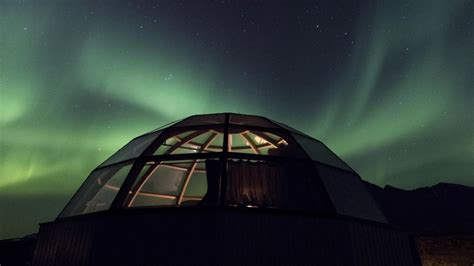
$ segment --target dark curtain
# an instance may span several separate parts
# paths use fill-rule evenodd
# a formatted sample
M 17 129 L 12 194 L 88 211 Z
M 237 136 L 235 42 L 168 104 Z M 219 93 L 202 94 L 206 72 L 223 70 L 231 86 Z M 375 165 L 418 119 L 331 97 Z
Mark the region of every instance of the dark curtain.
M 307 163 L 295 162 L 281 162 L 277 163 L 267 162 L 254 162 L 239 160 L 228 160 L 226 200 L 227 204 L 232 205 L 245 206 L 249 205 L 261 207 L 270 207 L 300 210 L 327 211 L 331 210 L 331 204 L 328 197 L 315 171 L 313 166 Z
M 281 206 L 287 199 L 287 192 L 284 188 L 286 183 L 285 178 L 284 168 L 279 166 L 267 163 L 242 161 L 229 161 L 228 166 L 227 187 L 226 196 L 228 204 L 248 206 L 246 205 L 272 207 Z

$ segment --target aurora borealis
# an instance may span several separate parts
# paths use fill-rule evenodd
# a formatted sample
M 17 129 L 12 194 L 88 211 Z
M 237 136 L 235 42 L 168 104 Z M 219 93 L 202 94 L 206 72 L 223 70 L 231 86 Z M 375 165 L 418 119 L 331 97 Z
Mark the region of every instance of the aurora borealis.
M 300 1 L 70 1 L 0 0 L 0 239 L 36 232 L 37 223 L 53 219 L 92 169 L 133 137 L 174 120 L 198 113 L 233 112 L 261 115 L 286 123 L 323 141 L 367 180 L 376 184 L 412 188 L 444 182 L 474 185 L 474 118 L 473 114 L 474 94 L 474 43 L 473 0 L 440 1 L 423 0 L 411 1 Z

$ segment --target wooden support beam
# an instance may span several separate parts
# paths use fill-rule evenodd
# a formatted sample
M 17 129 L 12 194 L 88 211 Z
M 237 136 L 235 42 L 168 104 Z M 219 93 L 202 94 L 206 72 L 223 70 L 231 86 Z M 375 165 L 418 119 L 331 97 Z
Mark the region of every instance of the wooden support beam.
M 249 132 L 257 136 L 258 136 L 263 139 L 267 142 L 269 143 L 276 148 L 278 148 L 278 141 L 273 140 L 272 138 L 261 132 L 255 131 L 251 131 Z
M 194 160 L 194 161 L 191 167 L 188 171 L 185 178 L 185 183 L 184 181 L 183 187 L 179 195 L 177 203 L 178 207 L 182 202 L 183 198 L 188 185 L 191 177 L 197 165 L 197 160 Z M 213 140 L 217 137 L 217 133 L 214 133 L 204 142 L 199 151 L 200 152 L 203 150 L 207 149 L 207 148 Z
M 138 195 L 152 197 L 160 198 L 171 199 L 176 199 L 177 197 L 177 196 L 165 194 L 152 193 L 146 192 L 141 192 L 137 193 Z
M 110 185 L 106 184 L 105 183 L 104 188 L 110 189 L 115 191 L 119 191 L 120 189 L 121 188 Z
M 176 143 L 169 148 L 163 155 L 167 155 L 170 154 L 178 148 L 184 144 L 185 144 L 192 140 L 192 139 L 201 135 L 208 132 L 209 131 L 201 130 L 199 131 L 197 131 L 181 139 L 181 141 Z
M 138 187 L 134 193 L 134 194 L 128 204 L 127 207 L 131 207 L 137 196 L 140 192 L 144 185 L 148 180 L 158 169 L 158 167 L 162 164 L 160 163 L 159 163 L 146 174 L 142 177 L 142 179 L 135 185 L 138 185 Z M 132 189 L 133 191 L 133 186 Z M 151 165 L 150 167 L 152 167 Z
M 240 134 L 246 141 L 247 141 L 254 152 L 256 154 L 260 154 L 260 150 L 258 148 L 256 144 L 251 138 L 252 137 L 248 136 L 247 131 Z

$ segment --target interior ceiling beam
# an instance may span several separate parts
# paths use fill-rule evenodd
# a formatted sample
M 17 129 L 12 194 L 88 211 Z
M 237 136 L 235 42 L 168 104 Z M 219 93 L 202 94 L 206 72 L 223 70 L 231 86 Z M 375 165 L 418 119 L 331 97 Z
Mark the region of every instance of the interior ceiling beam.
M 190 141 L 194 138 L 199 136 L 209 131 L 205 130 L 199 130 L 201 131 L 197 131 L 181 139 L 181 142 L 178 142 L 170 147 L 164 154 L 165 155 L 171 154 L 171 153 L 184 144 L 185 144 Z
M 247 132 L 245 132 L 240 134 L 249 144 L 251 148 L 254 152 L 256 154 L 261 154 L 261 153 L 256 144 L 251 138 L 252 137 L 248 136 Z
M 255 131 L 250 131 L 250 133 L 251 133 L 265 140 L 265 141 L 269 143 L 276 148 L 278 148 L 278 141 L 273 140 L 272 138 L 261 132 Z
M 179 206 L 182 202 L 184 195 L 190 180 L 197 165 L 198 161 L 199 160 L 194 160 L 191 167 L 190 168 L 186 174 L 183 186 L 178 197 L 177 205 Z M 203 144 L 199 150 L 198 152 L 201 152 L 207 148 L 213 140 L 217 137 L 218 133 L 213 132 L 209 137 Z

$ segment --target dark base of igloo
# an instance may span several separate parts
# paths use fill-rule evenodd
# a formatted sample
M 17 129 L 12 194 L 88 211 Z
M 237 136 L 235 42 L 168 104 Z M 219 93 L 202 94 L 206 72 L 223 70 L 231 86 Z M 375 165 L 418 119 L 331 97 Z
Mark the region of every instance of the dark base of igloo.
M 98 213 L 59 220 L 41 225 L 33 265 L 346 265 L 419 265 L 416 249 L 409 234 L 387 225 L 349 218 L 323 216 L 284 211 L 240 208 L 215 208 L 181 207 L 126 210 Z

